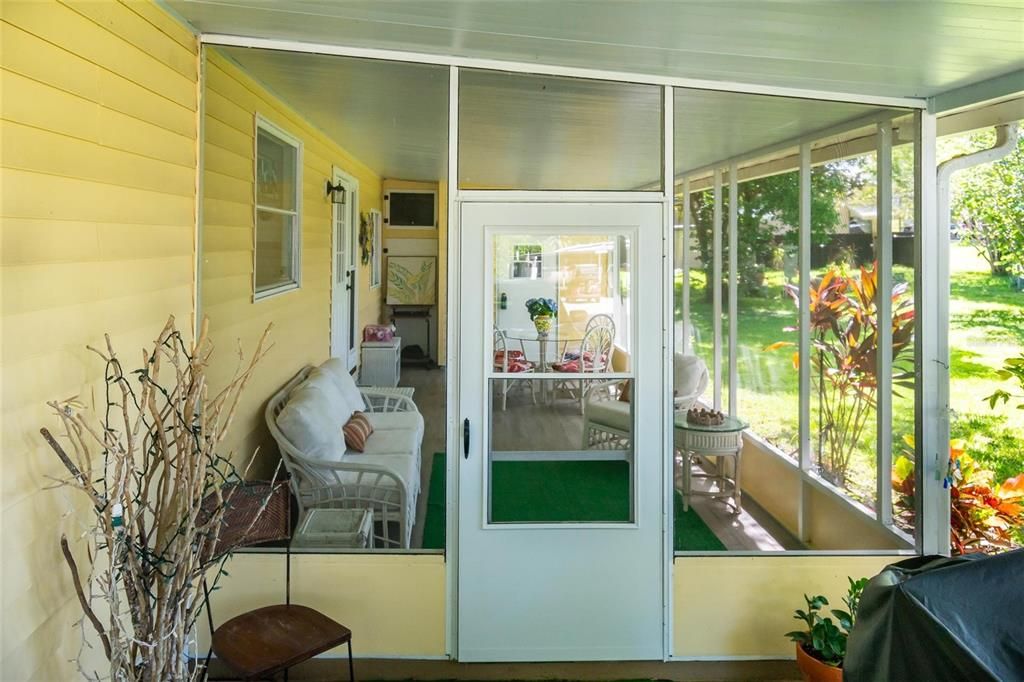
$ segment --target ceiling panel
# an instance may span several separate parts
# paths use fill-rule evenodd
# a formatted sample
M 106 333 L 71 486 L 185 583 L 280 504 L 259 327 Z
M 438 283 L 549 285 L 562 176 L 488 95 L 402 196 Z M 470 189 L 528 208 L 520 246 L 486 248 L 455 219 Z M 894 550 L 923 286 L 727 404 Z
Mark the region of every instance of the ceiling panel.
M 845 2 L 765 2 L 749 0 L 730 2 L 654 2 L 559 0 L 540 2 L 525 0 L 482 1 L 478 0 L 281 0 L 271 3 L 252 0 L 166 0 L 200 31 L 547 64 L 878 96 L 925 97 L 1024 68 L 1024 0 Z
M 656 86 L 469 70 L 460 72 L 459 157 L 460 184 L 464 187 L 534 190 L 632 190 L 658 181 L 661 176 L 662 89 Z
M 412 180 L 436 180 L 444 176 L 447 160 L 448 68 L 442 67 L 255 49 L 222 47 L 216 49 L 236 62 L 246 71 L 356 157 L 384 177 Z
M 677 88 L 675 92 L 674 121 L 675 170 L 677 174 L 765 147 L 782 143 L 812 132 L 825 130 L 866 116 L 881 109 L 877 107 L 845 103 Z

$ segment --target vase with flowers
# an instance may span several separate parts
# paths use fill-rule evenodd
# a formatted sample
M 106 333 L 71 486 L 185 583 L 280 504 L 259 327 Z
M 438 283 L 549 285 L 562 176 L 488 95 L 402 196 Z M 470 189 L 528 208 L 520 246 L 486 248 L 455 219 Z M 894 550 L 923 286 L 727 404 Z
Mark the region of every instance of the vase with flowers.
M 544 336 L 549 333 L 554 318 L 557 314 L 558 308 L 557 304 L 554 299 L 548 298 L 531 298 L 526 301 L 525 306 L 537 331 L 539 336 Z

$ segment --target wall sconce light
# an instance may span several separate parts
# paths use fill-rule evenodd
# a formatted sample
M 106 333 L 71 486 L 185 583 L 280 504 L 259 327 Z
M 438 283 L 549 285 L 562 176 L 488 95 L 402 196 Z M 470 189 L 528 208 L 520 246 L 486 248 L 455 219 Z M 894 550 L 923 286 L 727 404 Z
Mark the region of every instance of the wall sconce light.
M 346 188 L 341 184 L 333 185 L 329 179 L 326 183 L 326 194 L 335 205 L 344 205 L 346 202 Z

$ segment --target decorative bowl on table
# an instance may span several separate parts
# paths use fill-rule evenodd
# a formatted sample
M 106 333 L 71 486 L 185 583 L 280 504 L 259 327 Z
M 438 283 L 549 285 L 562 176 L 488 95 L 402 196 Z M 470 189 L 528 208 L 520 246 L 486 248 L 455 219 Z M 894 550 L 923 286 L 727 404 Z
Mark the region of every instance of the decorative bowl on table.
M 687 413 L 687 422 L 691 424 L 706 426 L 717 426 L 723 424 L 725 420 L 725 415 L 720 411 L 701 408 L 691 408 Z

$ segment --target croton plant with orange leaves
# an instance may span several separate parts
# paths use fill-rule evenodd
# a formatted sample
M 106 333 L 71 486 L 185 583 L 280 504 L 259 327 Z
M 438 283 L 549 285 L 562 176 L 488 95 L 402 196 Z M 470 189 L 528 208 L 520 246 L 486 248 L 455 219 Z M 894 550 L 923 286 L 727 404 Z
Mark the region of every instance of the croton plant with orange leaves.
M 853 455 L 861 447 L 866 427 L 874 417 L 876 404 L 879 331 L 887 323 L 891 330 L 891 362 L 893 387 L 913 390 L 913 344 L 915 324 L 914 302 L 908 283 L 900 282 L 893 285 L 889 294 L 891 319 L 878 320 L 878 267 L 874 263 L 871 268 L 860 267 L 858 273 L 850 274 L 835 264 L 820 278 L 810 283 L 808 291 L 813 377 L 817 392 L 820 424 L 820 465 L 822 474 L 837 485 L 844 486 Z M 786 284 L 785 291 L 799 308 L 801 291 L 798 285 Z M 781 341 L 765 347 L 766 352 L 796 346 L 792 341 Z M 799 353 L 792 355 L 794 370 L 799 368 Z M 784 328 L 789 332 L 798 331 L 798 326 Z
M 949 472 L 946 480 L 951 499 L 951 550 L 955 555 L 976 552 L 996 552 L 1016 547 L 1013 530 L 1024 528 L 1024 473 L 1008 478 L 1001 483 L 995 483 L 993 472 L 983 468 L 968 454 L 966 440 L 955 439 L 950 442 Z M 913 436 L 905 436 L 904 441 L 910 451 L 894 460 L 892 484 L 899 497 L 896 502 L 904 514 L 913 514 L 915 488 L 914 463 L 911 458 L 914 447 Z

